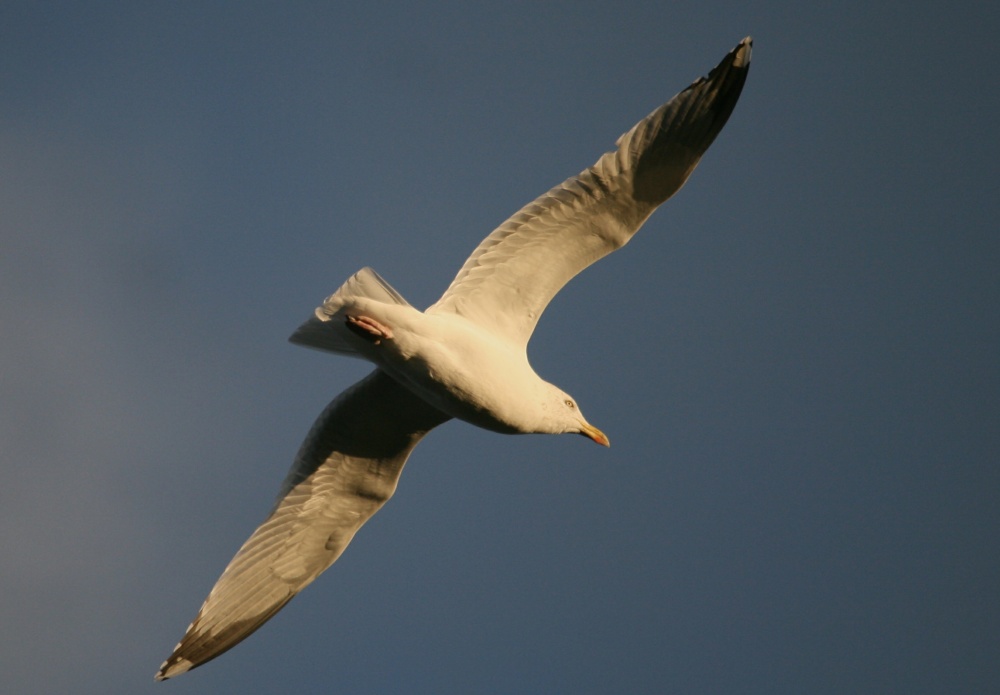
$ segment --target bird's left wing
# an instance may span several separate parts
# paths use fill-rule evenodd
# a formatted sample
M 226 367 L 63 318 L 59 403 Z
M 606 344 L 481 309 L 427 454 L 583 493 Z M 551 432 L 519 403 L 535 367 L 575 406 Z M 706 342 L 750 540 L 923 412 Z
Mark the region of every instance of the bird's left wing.
M 411 393 L 378 369 L 337 397 L 319 417 L 299 452 L 270 515 L 248 539 L 224 571 L 182 639 L 156 675 L 158 681 L 183 673 L 225 652 L 256 630 L 339 557 L 356 532 L 392 495 L 408 455 L 427 432 L 450 418 Z
M 605 154 L 595 164 L 536 199 L 496 229 L 475 249 L 443 296 L 426 313 L 456 313 L 517 346 L 525 346 L 549 300 L 577 273 L 627 242 L 658 205 L 675 193 L 684 183 L 728 119 L 740 95 L 749 67 L 752 40 L 747 36 L 707 76 L 696 81 L 620 137 L 616 149 Z

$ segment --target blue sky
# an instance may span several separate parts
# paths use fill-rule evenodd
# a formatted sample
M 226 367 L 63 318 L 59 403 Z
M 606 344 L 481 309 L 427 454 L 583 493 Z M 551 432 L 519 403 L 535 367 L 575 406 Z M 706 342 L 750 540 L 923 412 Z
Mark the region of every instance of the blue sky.
M 320 3 L 7 3 L 0 10 L 0 526 L 0 692 L 25 693 L 407 692 L 700 693 L 983 692 L 1000 679 L 1000 363 L 996 13 L 985 3 L 630 3 L 376 4 L 340 9 Z M 285 339 L 322 299 L 358 268 L 371 264 L 416 306 L 433 303 L 478 241 L 524 203 L 596 160 L 624 130 L 708 69 L 747 33 L 755 37 L 752 70 L 734 115 L 684 190 L 657 212 L 629 246 L 583 273 L 550 305 L 528 351 L 538 372 L 571 393 L 613 443 L 608 450 L 576 437 L 504 437 L 452 422 L 431 434 L 413 454 L 393 500 L 362 530 L 340 561 L 259 632 L 224 657 L 165 685 L 151 680 L 233 552 L 263 518 L 304 434 L 327 401 L 368 371 L 366 364 L 293 347 Z

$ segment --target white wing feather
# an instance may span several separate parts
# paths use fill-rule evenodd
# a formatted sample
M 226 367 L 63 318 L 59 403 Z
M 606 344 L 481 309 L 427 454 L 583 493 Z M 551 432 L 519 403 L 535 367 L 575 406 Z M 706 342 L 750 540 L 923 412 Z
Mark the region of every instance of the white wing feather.
M 429 430 L 450 418 L 409 392 L 378 369 L 337 397 L 316 421 L 282 487 L 276 505 L 264 523 L 250 536 L 224 571 L 179 644 L 155 676 L 159 681 L 183 673 L 225 652 L 255 631 L 338 558 L 361 526 L 391 497 L 409 453 Z
M 618 139 L 617 149 L 602 156 L 597 163 L 536 199 L 492 232 L 469 257 L 446 292 L 426 313 L 457 313 L 516 345 L 525 346 L 548 302 L 571 278 L 595 261 L 626 244 L 652 212 L 682 186 L 731 114 L 747 76 L 752 42 L 748 37 L 730 52 L 717 67 L 667 102 Z

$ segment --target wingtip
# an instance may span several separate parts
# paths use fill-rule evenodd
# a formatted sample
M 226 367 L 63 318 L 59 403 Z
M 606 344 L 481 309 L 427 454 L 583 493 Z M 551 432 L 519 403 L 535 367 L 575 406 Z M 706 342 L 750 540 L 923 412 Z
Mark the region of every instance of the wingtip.
M 175 659 L 173 656 L 164 662 L 154 676 L 154 681 L 159 682 L 164 681 L 186 672 L 192 668 L 193 664 L 189 660 L 181 658 Z
M 751 57 L 753 42 L 752 36 L 747 35 L 732 51 L 733 57 L 733 65 L 736 67 L 744 67 L 749 64 Z

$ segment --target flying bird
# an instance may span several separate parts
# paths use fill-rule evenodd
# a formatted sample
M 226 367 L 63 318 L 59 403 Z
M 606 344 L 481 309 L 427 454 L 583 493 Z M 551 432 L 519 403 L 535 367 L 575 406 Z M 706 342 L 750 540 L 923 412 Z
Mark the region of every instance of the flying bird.
M 627 243 L 654 210 L 681 188 L 734 110 L 748 73 L 752 42 L 747 36 L 713 69 L 631 128 L 593 165 L 544 194 L 512 216 L 479 244 L 440 299 L 421 313 L 370 268 L 361 269 L 332 294 L 289 339 L 295 344 L 371 360 L 376 369 L 335 398 L 317 419 L 298 453 L 271 512 L 230 561 L 181 640 L 154 678 L 162 680 L 181 674 L 222 654 L 250 635 L 339 558 L 360 527 L 393 495 L 404 464 L 415 446 L 432 429 L 453 417 L 498 433 L 577 433 L 607 447 L 609 438 L 586 420 L 574 398 L 538 376 L 529 364 L 525 346 L 551 297 L 584 268 Z

